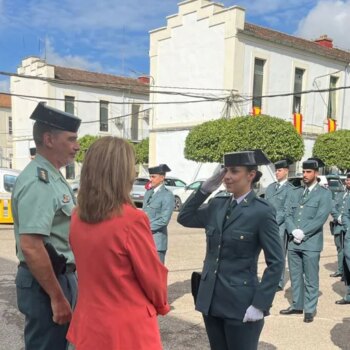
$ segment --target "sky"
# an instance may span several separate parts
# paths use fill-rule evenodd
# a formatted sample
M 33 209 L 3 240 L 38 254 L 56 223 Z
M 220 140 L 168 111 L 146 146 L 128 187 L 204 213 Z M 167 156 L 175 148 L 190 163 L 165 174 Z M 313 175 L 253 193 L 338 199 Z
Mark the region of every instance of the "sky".
M 38 56 L 46 59 L 48 63 L 57 65 L 126 76 L 135 77 L 149 72 L 149 31 L 166 25 L 166 17 L 177 12 L 179 0 L 16 0 L 0 0 L 0 71 L 15 72 L 22 59 L 28 56 Z M 246 21 L 311 40 L 325 34 L 334 39 L 335 46 L 344 49 L 350 49 L 350 0 L 221 0 L 226 7 L 240 5 L 246 9 Z M 8 91 L 9 87 L 8 79 L 0 75 L 0 91 Z

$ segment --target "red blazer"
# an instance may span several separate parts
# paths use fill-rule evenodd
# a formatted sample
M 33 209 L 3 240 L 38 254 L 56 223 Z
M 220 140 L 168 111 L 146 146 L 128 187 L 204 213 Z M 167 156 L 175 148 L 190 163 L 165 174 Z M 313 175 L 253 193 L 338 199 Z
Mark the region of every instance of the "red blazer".
M 150 229 L 149 221 L 145 213 L 128 205 L 124 205 L 122 215 L 114 217 L 97 224 L 89 224 L 81 221 L 76 213 L 73 213 L 70 229 L 70 242 L 76 261 L 78 280 L 78 296 L 77 303 L 69 329 L 67 339 L 76 346 L 76 350 L 155 350 L 162 349 L 157 319 L 157 314 L 165 315 L 170 309 L 167 300 L 167 270 L 159 259 Z

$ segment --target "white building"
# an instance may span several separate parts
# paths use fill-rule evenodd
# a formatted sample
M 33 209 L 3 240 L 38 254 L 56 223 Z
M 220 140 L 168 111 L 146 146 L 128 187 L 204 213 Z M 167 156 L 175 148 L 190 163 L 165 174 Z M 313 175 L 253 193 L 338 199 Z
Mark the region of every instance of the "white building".
M 23 60 L 17 71 L 18 75 L 11 77 L 10 89 L 12 94 L 13 141 L 13 161 L 14 167 L 20 170 L 24 168 L 30 160 L 29 149 L 34 146 L 32 135 L 33 120 L 28 119 L 39 101 L 45 101 L 50 106 L 74 114 L 83 120 L 79 132 L 79 138 L 87 134 L 102 136 L 112 135 L 122 137 L 137 142 L 148 136 L 149 96 L 149 87 L 147 79 L 134 79 L 50 65 L 35 57 L 30 57 Z M 75 174 L 74 167 L 66 167 L 66 178 L 74 178 Z
M 13 152 L 12 147 L 12 135 L 13 131 L 12 126 L 11 100 L 11 97 L 8 95 L 0 93 L 0 168 L 3 167 L 8 168 L 12 168 L 12 156 Z
M 178 4 L 178 13 L 167 18 L 167 26 L 150 32 L 150 73 L 154 80 L 154 85 L 163 87 L 182 87 L 176 91 L 218 95 L 228 95 L 230 91 L 241 96 L 251 97 L 264 95 L 327 89 L 331 87 L 342 87 L 350 84 L 349 70 L 350 53 L 334 48 L 331 40 L 325 36 L 313 42 L 245 22 L 245 9 L 236 6 L 228 8 L 208 0 L 188 0 Z M 224 116 L 225 102 L 203 102 L 190 104 L 155 104 L 150 125 L 150 164 L 167 163 L 173 170 L 172 174 L 188 181 L 198 176 L 208 176 L 214 166 L 206 164 L 202 166 L 194 162 L 185 160 L 183 154 L 184 142 L 189 131 L 195 125 Z M 247 115 L 251 113 L 254 107 L 261 109 L 261 113 L 279 117 L 293 123 L 293 113 L 301 113 L 303 117 L 303 136 L 305 144 L 305 158 L 311 156 L 314 141 L 318 134 L 327 132 L 328 118 L 336 119 L 338 129 L 350 127 L 350 119 L 345 116 L 350 107 L 350 93 L 345 89 L 329 92 L 320 92 L 283 97 L 248 99 L 246 103 L 237 104 L 230 112 L 230 116 Z M 151 93 L 151 102 L 172 101 L 181 101 L 192 98 Z M 209 88 L 214 90 L 201 90 L 192 88 Z

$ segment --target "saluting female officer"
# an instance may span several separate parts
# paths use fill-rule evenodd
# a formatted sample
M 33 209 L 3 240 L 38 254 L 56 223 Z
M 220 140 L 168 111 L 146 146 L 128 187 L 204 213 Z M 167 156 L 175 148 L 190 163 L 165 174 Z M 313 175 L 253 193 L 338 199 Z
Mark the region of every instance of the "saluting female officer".
M 261 150 L 225 154 L 224 159 L 224 170 L 204 182 L 200 189 L 189 199 L 183 207 L 178 217 L 178 222 L 187 227 L 205 228 L 207 237 L 207 249 L 196 304 L 196 310 L 202 312 L 210 344 L 212 350 L 257 350 L 259 337 L 264 324 L 264 316 L 268 315 L 275 293 L 277 289 L 283 266 L 283 255 L 278 226 L 275 219 L 275 209 L 263 199 L 257 197 L 252 189 L 252 184 L 260 179 L 262 174 L 257 171 L 257 166 L 270 163 Z M 221 185 L 222 181 L 232 196 L 219 195 L 212 199 L 207 207 L 200 207 L 207 197 Z M 260 282 L 257 276 L 257 263 L 261 248 L 264 252 L 267 266 Z

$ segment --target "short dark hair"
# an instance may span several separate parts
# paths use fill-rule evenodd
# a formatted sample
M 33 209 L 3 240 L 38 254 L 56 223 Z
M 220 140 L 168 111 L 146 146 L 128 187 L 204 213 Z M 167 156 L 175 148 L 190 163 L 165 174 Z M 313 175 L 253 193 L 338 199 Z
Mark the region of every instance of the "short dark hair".
M 43 145 L 43 135 L 48 132 L 51 133 L 58 133 L 62 131 L 51 126 L 47 124 L 40 122 L 36 121 L 33 126 L 33 138 L 35 143 L 37 147 Z

